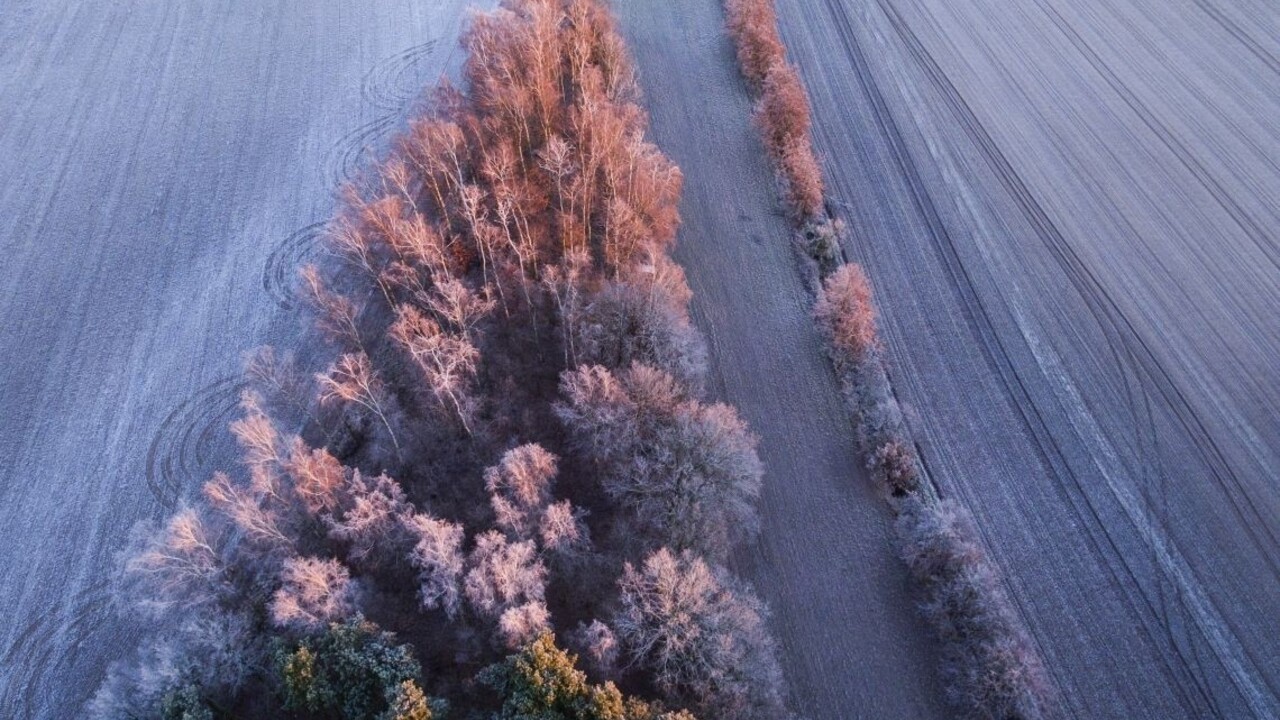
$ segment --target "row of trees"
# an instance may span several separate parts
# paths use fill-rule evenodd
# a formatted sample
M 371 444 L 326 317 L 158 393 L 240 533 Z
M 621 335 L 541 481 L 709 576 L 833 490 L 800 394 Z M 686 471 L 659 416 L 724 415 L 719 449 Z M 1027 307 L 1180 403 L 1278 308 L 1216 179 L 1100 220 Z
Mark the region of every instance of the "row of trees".
M 942 642 L 942 672 L 950 700 L 974 717 L 1001 719 L 1042 717 L 1047 688 L 1041 664 L 999 584 L 994 566 L 973 533 L 971 520 L 960 505 L 939 499 L 931 487 L 922 482 L 922 467 L 885 370 L 869 283 L 860 266 L 841 263 L 838 241 L 843 225 L 826 214 L 821 174 L 812 149 L 810 104 L 796 69 L 787 62 L 779 34 L 773 0 L 725 0 L 728 32 L 736 44 L 740 69 L 756 102 L 755 118 L 765 144 L 783 180 L 785 201 L 823 280 L 813 311 L 824 334 L 858 430 L 858 441 L 872 474 L 899 514 L 898 533 L 903 556 L 924 597 L 920 608 Z
M 846 264 L 826 278 L 814 312 L 827 340 L 829 351 L 855 419 L 860 444 L 870 470 L 898 514 L 897 531 L 901 553 L 922 595 L 921 611 L 941 642 L 941 672 L 949 700 L 972 717 L 994 720 L 1042 718 L 1046 711 L 1047 683 L 1040 660 L 1000 584 L 996 567 L 976 535 L 969 513 L 956 502 L 939 498 L 933 488 L 922 482 L 921 464 L 885 370 L 869 282 L 859 265 Z
M 776 12 L 772 0 L 725 0 L 728 31 L 736 46 L 740 69 L 756 101 L 755 118 L 765 145 L 782 180 L 787 205 L 797 223 L 812 225 L 814 232 L 827 223 L 822 174 L 810 138 L 811 111 L 808 97 L 796 68 L 786 60 L 785 48 L 778 34 Z
M 677 228 L 681 173 L 644 135 L 646 122 L 629 57 L 599 0 L 504 0 L 497 11 L 475 14 L 461 42 L 467 53 L 460 87 L 441 84 L 383 162 L 346 190 L 330 239 L 333 261 L 302 271 L 301 281 L 330 354 L 316 369 L 298 367 L 286 352 L 260 351 L 251 360 L 243 416 L 231 426 L 244 455 L 241 472 L 215 475 L 195 502 L 143 537 L 124 574 L 133 604 L 179 627 L 115 670 L 94 701 L 99 716 L 132 718 L 279 717 L 419 719 L 477 712 L 512 718 L 690 718 L 683 708 L 711 718 L 773 717 L 782 713 L 780 673 L 760 600 L 721 565 L 734 544 L 752 536 L 762 472 L 752 435 L 731 407 L 701 400 L 706 350 L 686 311 L 690 295 L 681 270 L 667 256 Z M 619 686 L 662 703 L 624 697 Z

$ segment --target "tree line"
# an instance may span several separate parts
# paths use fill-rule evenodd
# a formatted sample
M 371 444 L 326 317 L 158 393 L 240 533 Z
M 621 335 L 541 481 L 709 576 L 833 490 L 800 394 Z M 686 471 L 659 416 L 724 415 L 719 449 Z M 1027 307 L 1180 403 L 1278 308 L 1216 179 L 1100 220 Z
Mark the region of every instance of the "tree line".
M 781 677 L 762 602 L 723 566 L 733 545 L 753 537 L 762 472 L 754 437 L 732 407 L 704 400 L 705 343 L 688 319 L 689 288 L 669 253 L 679 224 L 680 170 L 649 141 L 631 58 L 600 0 L 504 0 L 496 11 L 475 14 L 460 42 L 467 54 L 458 87 L 442 81 L 384 159 L 346 189 L 328 239 L 331 260 L 302 269 L 300 281 L 328 350 L 323 361 L 303 366 L 290 353 L 265 348 L 249 358 L 242 416 L 230 427 L 242 451 L 241 468 L 212 477 L 197 498 L 141 537 L 126 565 L 122 590 L 129 606 L 173 626 L 111 672 L 93 702 L 97 716 L 117 718 L 299 717 L 403 720 L 448 717 L 654 719 L 775 717 L 783 713 Z
M 900 552 L 920 594 L 919 609 L 940 641 L 942 678 L 948 699 L 968 716 L 996 720 L 1041 718 L 1047 713 L 1048 686 L 1040 660 L 999 581 L 998 570 L 977 537 L 971 516 L 961 504 L 942 498 L 927 480 L 886 371 L 870 285 L 862 267 L 844 262 L 839 240 L 845 227 L 825 209 L 821 174 L 810 137 L 811 109 L 797 69 L 789 63 L 779 34 L 774 0 L 725 0 L 727 31 L 735 43 L 740 70 L 756 102 L 755 116 L 764 144 L 772 158 L 817 290 L 814 312 L 855 422 L 858 443 L 868 468 L 897 515 L 896 529 Z

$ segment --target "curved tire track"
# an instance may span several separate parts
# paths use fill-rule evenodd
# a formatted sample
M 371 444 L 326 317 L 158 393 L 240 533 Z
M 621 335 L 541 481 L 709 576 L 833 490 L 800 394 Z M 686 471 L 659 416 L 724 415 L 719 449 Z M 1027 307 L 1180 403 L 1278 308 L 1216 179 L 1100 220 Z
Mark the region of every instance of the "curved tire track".
M 75 593 L 65 619 L 61 613 L 42 613 L 29 619 L 12 644 L 5 650 L 1 664 L 12 675 L 5 686 L 6 695 L 0 697 L 0 708 L 15 712 L 14 717 L 36 717 L 41 706 L 38 698 L 39 684 L 33 681 L 37 676 L 73 663 L 79 656 L 82 648 L 91 636 L 110 622 L 114 616 L 111 600 L 109 580 L 103 579 Z M 66 648 L 66 643 L 54 640 L 63 635 L 81 639 L 66 651 L 55 657 L 57 648 Z M 94 688 L 88 687 L 80 689 L 91 693 Z
M 432 56 L 438 43 L 435 38 L 424 43 L 413 46 L 374 65 L 365 75 L 362 81 L 361 94 L 364 101 L 371 106 L 389 112 L 398 113 L 421 92 L 423 85 L 419 78 L 411 75 L 419 64 Z
M 268 257 L 262 273 L 262 288 L 282 309 L 290 310 L 298 306 L 298 295 L 297 276 L 301 267 L 314 257 L 323 251 L 323 237 L 328 227 L 327 220 L 310 224 L 292 233 L 273 249 Z
M 237 377 L 228 377 L 211 383 L 177 405 L 164 419 L 157 430 L 146 458 L 145 477 L 149 490 L 165 509 L 173 510 L 184 494 L 195 484 L 204 480 L 204 476 L 212 472 L 213 450 L 216 442 L 226 437 L 227 425 L 239 404 L 240 393 L 248 384 Z
M 330 187 L 339 188 L 358 181 L 361 168 L 372 158 L 380 142 L 395 126 L 397 119 L 396 113 L 379 117 L 356 128 L 340 138 L 330 150 L 324 162 L 323 172 Z

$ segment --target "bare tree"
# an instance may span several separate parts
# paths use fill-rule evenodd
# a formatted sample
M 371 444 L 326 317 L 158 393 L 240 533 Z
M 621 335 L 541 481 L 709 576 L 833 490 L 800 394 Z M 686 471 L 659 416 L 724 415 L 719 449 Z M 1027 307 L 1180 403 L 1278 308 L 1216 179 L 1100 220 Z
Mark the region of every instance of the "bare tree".
M 541 516 L 551 499 L 551 486 L 557 474 L 557 458 L 537 444 L 526 444 L 508 451 L 502 457 L 498 465 L 487 469 L 484 475 L 486 488 L 499 526 L 518 538 L 527 538 L 536 532 Z
M 476 411 L 476 400 L 469 389 L 477 371 L 480 353 L 465 335 L 447 332 L 433 319 L 421 313 L 411 306 L 403 305 L 397 308 L 397 319 L 391 328 L 390 335 L 409 355 L 422 374 L 432 395 L 440 406 L 450 410 L 469 435 L 472 431 L 473 416 Z
M 272 621 L 278 626 L 309 630 L 319 629 L 330 623 L 352 616 L 356 610 L 356 591 L 347 569 L 338 560 L 300 557 L 285 560 L 280 576 L 281 586 L 274 594 L 270 608 Z
M 243 461 L 252 468 L 271 468 L 279 465 L 281 457 L 280 436 L 275 426 L 262 408 L 262 398 L 255 392 L 247 391 L 242 395 L 241 406 L 246 415 L 230 424 L 230 429 L 243 451 Z
M 574 558 L 589 550 L 591 543 L 588 530 L 582 518 L 582 512 L 577 509 L 566 499 L 547 506 L 543 512 L 539 527 L 539 538 L 542 546 L 545 550 L 557 553 L 563 557 Z
M 260 556 L 274 556 L 290 551 L 296 540 L 282 515 L 280 505 L 269 495 L 259 490 L 267 483 L 260 481 L 257 488 L 239 486 L 225 473 L 217 472 L 211 481 L 205 484 L 203 492 L 212 507 L 229 519 L 234 526 L 241 531 Z
M 765 607 L 755 596 L 687 551 L 677 555 L 664 548 L 650 555 L 639 570 L 628 564 L 619 582 L 620 608 L 613 624 L 632 661 L 652 671 L 658 687 L 672 700 L 691 702 L 707 716 L 730 718 L 773 717 L 780 709 L 781 674 L 764 623 Z
M 170 714 L 190 720 L 213 716 L 197 714 L 200 707 L 207 710 L 206 699 L 214 699 L 228 705 L 261 666 L 263 641 L 257 636 L 258 626 L 247 614 L 202 608 L 193 612 L 189 609 L 180 623 L 166 624 L 164 636 L 149 646 L 140 648 L 138 661 L 131 664 L 117 663 L 111 667 L 105 680 L 87 707 L 88 716 L 105 720 L 164 717 L 163 711 L 175 709 L 182 704 L 174 700 L 188 699 L 186 710 L 197 710 L 190 715 Z
M 460 607 L 460 583 L 464 562 L 462 547 L 464 531 L 461 525 L 441 520 L 419 513 L 403 518 L 406 528 L 415 545 L 409 555 L 409 561 L 419 572 L 419 598 L 421 606 L 425 611 L 441 607 L 449 617 L 455 617 Z
M 360 313 L 359 307 L 345 296 L 328 289 L 316 265 L 306 265 L 300 270 L 304 281 L 308 299 L 317 314 L 317 326 L 325 338 L 339 347 L 348 350 L 363 348 L 363 342 L 359 319 Z
M 468 562 L 469 568 L 464 580 L 465 595 L 473 608 L 483 615 L 496 618 L 508 609 L 532 602 L 543 602 L 545 590 L 546 570 L 532 541 L 510 542 L 501 532 L 489 531 L 479 536 Z
M 217 601 L 229 588 L 224 575 L 225 564 L 222 554 L 223 536 L 217 525 L 212 525 L 196 510 L 190 507 L 181 509 L 171 517 L 162 531 L 150 539 L 145 548 L 126 563 L 126 572 L 141 583 L 148 592 L 141 597 L 144 607 L 161 610 L 177 605 L 189 607 L 211 604 Z
M 293 420 L 309 419 L 317 423 L 321 420 L 314 415 L 311 407 L 314 397 L 314 389 L 309 375 L 300 371 L 290 353 L 279 354 L 270 346 L 264 346 L 250 353 L 246 362 L 245 375 L 262 399 L 260 405 L 265 411 L 269 408 L 278 419 L 282 413 Z
M 378 418 L 387 432 L 398 454 L 400 447 L 389 418 L 391 401 L 380 379 L 374 370 L 367 355 L 362 351 L 342 355 L 327 371 L 316 375 L 321 391 L 321 401 L 326 403 L 339 402 L 353 404 L 366 410 Z
M 631 510 L 643 529 L 678 548 L 699 548 L 705 551 L 724 552 L 730 543 L 755 533 L 754 501 L 760 491 L 762 467 L 755 451 L 755 439 L 731 407 L 722 404 L 704 405 L 686 396 L 683 389 L 666 373 L 638 364 L 616 377 L 600 366 L 564 373 L 561 386 L 566 401 L 555 409 L 570 430 L 575 447 L 600 466 L 602 484 L 608 494 Z
M 550 616 L 545 603 L 539 600 L 525 603 L 508 608 L 502 612 L 498 620 L 498 632 L 507 648 L 514 650 L 519 648 L 550 630 Z
M 311 449 L 299 438 L 294 438 L 284 468 L 293 482 L 293 489 L 308 514 L 314 517 L 326 512 L 333 512 L 344 500 L 349 471 L 324 448 Z
M 446 274 L 432 274 L 432 292 L 422 295 L 419 299 L 437 316 L 472 343 L 476 341 L 476 327 L 481 320 L 491 313 L 496 304 L 485 292 L 477 293 L 460 280 Z
M 357 470 L 352 472 L 349 489 L 350 503 L 339 515 L 328 517 L 329 537 L 347 545 L 347 559 L 356 566 L 374 567 L 393 562 L 404 556 L 409 540 L 402 520 L 411 513 L 412 509 L 398 483 L 385 475 L 369 478 Z

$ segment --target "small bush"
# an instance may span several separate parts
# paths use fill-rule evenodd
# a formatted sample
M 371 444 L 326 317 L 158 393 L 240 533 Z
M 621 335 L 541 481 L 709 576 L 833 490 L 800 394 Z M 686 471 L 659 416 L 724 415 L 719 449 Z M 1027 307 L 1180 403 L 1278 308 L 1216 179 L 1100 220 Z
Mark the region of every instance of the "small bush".
M 1044 716 L 1045 681 L 1040 663 L 996 577 L 995 569 L 975 536 L 970 516 L 958 505 L 947 500 L 928 502 L 914 497 L 903 505 L 897 525 L 904 560 L 923 592 L 922 612 L 941 640 L 943 656 L 942 674 L 949 700 L 975 717 L 987 720 L 1033 720 Z
M 189 684 L 168 692 L 161 701 L 160 708 L 160 715 L 163 720 L 214 720 L 214 715 L 202 696 L 199 687 Z
M 803 85 L 795 68 L 786 62 L 772 66 L 766 78 L 764 86 L 756 107 L 756 121 L 764 136 L 766 147 L 777 157 L 781 156 L 784 150 L 797 142 L 807 142 L 811 124 L 810 108 Z
M 820 167 L 811 145 L 807 140 L 797 140 L 782 148 L 777 160 L 784 182 L 786 200 L 794 215 L 801 221 L 821 216 L 824 210 L 824 194 L 823 181 Z
M 821 293 L 814 307 L 814 314 L 827 336 L 838 356 L 847 362 L 856 364 L 866 361 L 880 346 L 877 331 L 876 314 L 867 277 L 860 266 L 851 263 L 843 266 L 826 279 Z
M 879 446 L 871 455 L 868 461 L 868 466 L 882 481 L 888 492 L 895 497 L 902 497 L 919 489 L 919 480 L 917 466 L 917 457 L 912 447 L 900 439 L 894 438 Z
M 740 70 L 755 93 L 761 90 L 770 69 L 784 61 L 785 50 L 777 32 L 775 9 L 771 0 L 725 0 L 728 30 L 736 45 Z

